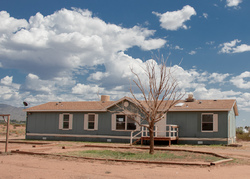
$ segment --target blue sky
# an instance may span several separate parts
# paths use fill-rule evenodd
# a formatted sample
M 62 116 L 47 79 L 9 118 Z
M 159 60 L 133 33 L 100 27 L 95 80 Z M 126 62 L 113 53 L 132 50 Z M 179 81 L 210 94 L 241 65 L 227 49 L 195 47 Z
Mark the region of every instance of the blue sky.
M 176 77 L 179 81 L 180 87 L 188 93 L 193 92 L 195 99 L 237 99 L 240 115 L 237 119 L 237 126 L 250 125 L 250 34 L 250 26 L 249 22 L 250 16 L 250 1 L 244 0 L 206 0 L 202 1 L 192 0 L 180 0 L 176 1 L 168 0 L 128 0 L 124 1 L 110 0 L 94 0 L 88 1 L 70 0 L 36 0 L 0 0 L 0 97 L 1 103 L 17 106 L 21 106 L 23 101 L 27 101 L 32 106 L 51 101 L 65 101 L 98 100 L 97 93 L 110 95 L 112 100 L 116 100 L 124 96 L 130 96 L 130 82 L 133 77 L 129 70 L 132 66 L 139 74 L 143 65 L 152 58 L 152 54 L 163 54 L 177 71 Z

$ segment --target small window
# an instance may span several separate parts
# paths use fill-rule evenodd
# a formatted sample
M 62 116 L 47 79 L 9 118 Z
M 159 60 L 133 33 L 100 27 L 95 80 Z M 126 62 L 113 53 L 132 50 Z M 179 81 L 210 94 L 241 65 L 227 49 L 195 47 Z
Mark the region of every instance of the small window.
M 136 128 L 135 116 L 129 115 L 127 117 L 127 130 L 135 130 Z
M 202 132 L 217 132 L 218 130 L 218 114 L 202 114 L 202 118 L 201 127 Z
M 66 130 L 70 130 L 72 129 L 73 121 L 73 114 L 65 113 L 64 114 L 60 114 L 59 117 L 59 129 Z
M 84 130 L 98 130 L 98 114 L 90 113 L 89 114 L 85 114 L 84 117 Z
M 119 130 L 125 130 L 125 115 L 117 115 L 116 118 L 116 129 Z
M 112 130 L 133 130 L 137 129 L 137 126 L 135 121 L 136 117 L 133 115 L 116 114 L 115 115 L 114 113 L 115 117 L 115 124 L 113 124 L 115 128 L 112 127 Z
M 63 129 L 69 129 L 69 114 L 64 114 L 63 117 Z
M 90 114 L 89 116 L 88 114 L 88 129 L 94 129 L 95 119 L 95 115 L 94 114 Z

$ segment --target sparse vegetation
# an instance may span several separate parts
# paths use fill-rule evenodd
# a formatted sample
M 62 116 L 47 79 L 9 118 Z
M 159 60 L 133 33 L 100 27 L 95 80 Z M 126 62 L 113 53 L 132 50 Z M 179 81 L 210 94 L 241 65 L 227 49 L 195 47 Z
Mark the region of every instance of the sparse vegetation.
M 140 160 L 159 161 L 163 161 L 167 160 L 176 161 L 184 161 L 182 160 L 188 161 L 186 160 L 192 161 L 196 161 L 211 162 L 216 161 L 221 159 L 221 158 L 210 155 L 187 152 L 174 151 L 176 152 L 170 151 L 156 151 L 154 155 L 150 155 L 148 152 L 144 151 L 132 151 L 102 150 L 85 150 L 83 151 L 74 151 L 65 153 L 61 153 L 64 155 L 82 157 L 100 158 L 111 159 L 117 159 L 136 160 Z
M 11 136 L 20 136 L 25 135 L 25 124 L 16 124 L 14 125 L 10 125 L 9 134 Z M 0 124 L 0 135 L 5 135 L 6 133 L 6 128 L 7 128 L 6 124 Z
M 22 121 L 12 120 L 11 118 L 10 123 L 10 124 L 15 125 L 20 125 L 25 126 L 26 125 L 26 121 Z M 2 124 L 6 125 L 6 122 L 4 120 L 0 120 L 0 124 Z
M 250 141 L 250 133 L 249 132 L 247 133 L 242 133 L 236 134 L 237 140 Z
M 236 130 L 236 134 L 237 140 L 250 141 L 250 134 L 249 129 L 250 127 L 249 126 L 245 126 L 245 128 L 241 127 L 237 127 Z

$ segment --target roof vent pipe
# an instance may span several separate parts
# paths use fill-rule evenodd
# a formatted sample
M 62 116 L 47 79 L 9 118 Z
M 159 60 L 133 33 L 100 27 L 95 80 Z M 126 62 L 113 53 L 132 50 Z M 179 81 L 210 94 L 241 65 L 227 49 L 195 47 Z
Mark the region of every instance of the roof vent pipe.
M 101 101 L 104 102 L 110 101 L 110 96 L 108 95 L 101 95 Z
M 188 102 L 193 102 L 194 101 L 193 94 L 194 93 L 189 93 L 188 95 L 188 99 L 187 97 L 186 100 Z

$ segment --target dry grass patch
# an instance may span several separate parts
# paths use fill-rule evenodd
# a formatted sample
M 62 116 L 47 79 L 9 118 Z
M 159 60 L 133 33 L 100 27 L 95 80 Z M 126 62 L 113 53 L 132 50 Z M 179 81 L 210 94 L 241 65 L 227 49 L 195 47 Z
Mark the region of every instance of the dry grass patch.
M 189 152 L 171 151 L 156 151 L 154 155 L 149 154 L 148 151 L 131 151 L 111 150 L 83 150 L 79 151 L 73 151 L 64 153 L 60 153 L 63 155 L 81 157 L 99 158 L 108 159 L 114 159 L 133 160 L 137 160 L 158 161 L 189 161 L 212 162 L 220 160 L 221 158 L 206 154 L 201 154 Z
M 9 136 L 16 136 L 14 137 L 25 135 L 25 129 L 26 131 L 25 125 L 21 124 L 23 125 L 19 124 L 21 125 L 9 125 Z M 7 127 L 6 124 L 0 124 L 0 135 L 4 136 L 6 135 L 6 131 Z

